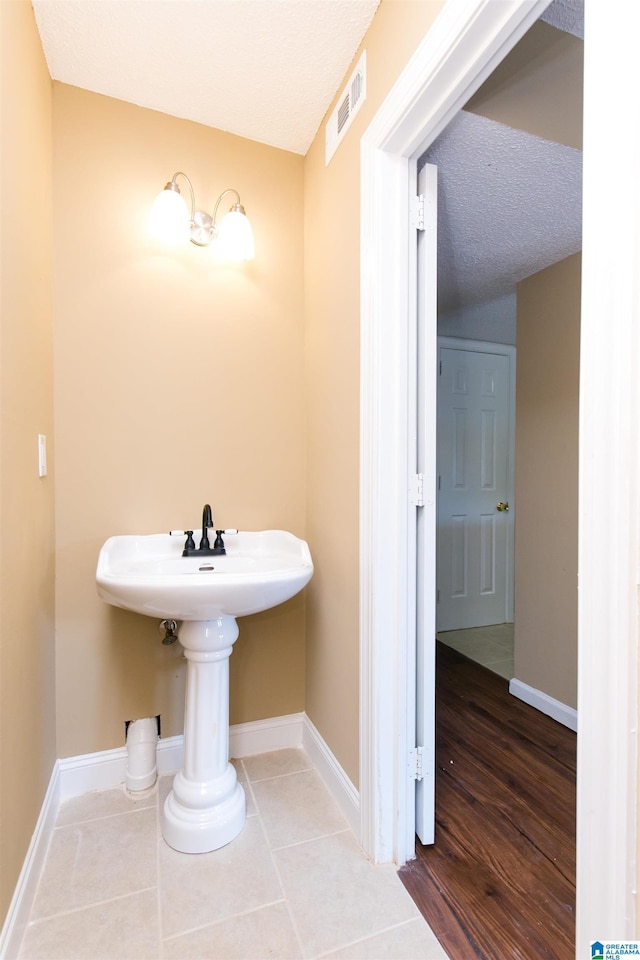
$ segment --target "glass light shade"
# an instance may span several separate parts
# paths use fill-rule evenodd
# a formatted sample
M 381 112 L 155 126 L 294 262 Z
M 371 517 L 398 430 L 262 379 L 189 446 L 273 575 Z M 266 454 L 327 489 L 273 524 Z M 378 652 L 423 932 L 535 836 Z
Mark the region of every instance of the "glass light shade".
M 177 188 L 167 185 L 156 198 L 152 206 L 149 217 L 148 226 L 149 233 L 157 239 L 169 243 L 185 243 L 189 240 L 190 222 L 190 217 L 187 205 Z
M 255 259 L 255 249 L 252 229 L 246 214 L 234 208 L 227 213 L 219 227 L 217 242 L 218 250 L 221 257 L 227 260 L 238 261 Z

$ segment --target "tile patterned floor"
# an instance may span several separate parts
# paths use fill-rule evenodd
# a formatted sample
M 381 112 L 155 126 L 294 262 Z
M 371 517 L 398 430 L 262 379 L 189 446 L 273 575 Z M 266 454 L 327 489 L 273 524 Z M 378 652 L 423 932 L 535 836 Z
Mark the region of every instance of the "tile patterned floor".
M 333 960 L 446 960 L 446 955 L 399 880 L 393 865 L 373 866 L 361 852 L 347 824 L 302 750 L 291 748 L 234 762 L 247 796 L 247 822 L 241 835 L 229 846 L 205 855 L 184 855 L 169 848 L 160 835 L 159 812 L 173 778 L 162 778 L 154 794 L 132 801 L 121 789 L 89 794 L 69 801 L 61 807 L 20 954 L 20 960 L 266 960 L 329 958 Z
M 514 623 L 509 623 L 499 624 L 453 631 L 441 632 L 437 634 L 438 639 L 474 661 L 483 665 L 494 672 L 509 680 L 514 677 L 514 658 L 513 649 Z

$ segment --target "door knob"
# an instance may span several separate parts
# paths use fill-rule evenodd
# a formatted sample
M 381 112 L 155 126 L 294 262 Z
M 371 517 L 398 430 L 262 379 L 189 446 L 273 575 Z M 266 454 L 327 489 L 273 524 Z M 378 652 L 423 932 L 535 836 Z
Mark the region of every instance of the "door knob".
M 509 503 L 507 502 L 502 502 L 502 501 L 497 503 L 496 508 L 498 511 L 503 512 L 508 512 L 509 510 Z

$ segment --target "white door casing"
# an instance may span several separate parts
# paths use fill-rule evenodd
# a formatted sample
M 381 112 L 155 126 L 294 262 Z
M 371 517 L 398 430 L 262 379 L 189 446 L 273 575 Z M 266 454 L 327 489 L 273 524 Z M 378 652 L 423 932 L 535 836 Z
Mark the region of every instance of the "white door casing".
M 515 352 L 512 347 L 462 340 L 439 338 L 438 363 L 438 443 L 437 624 L 439 632 L 510 621 L 512 617 L 512 538 L 514 510 L 512 453 L 514 392 L 512 371 Z
M 638 605 L 640 379 L 637 374 L 640 351 L 640 230 L 640 87 L 635 46 L 640 8 L 626 8 L 624 23 L 612 16 L 610 6 L 586 0 L 581 361 L 578 734 L 577 957 L 587 956 L 590 938 L 633 939 L 635 932 L 635 856 L 637 835 Z M 408 681 L 416 653 L 406 626 L 411 533 L 407 508 L 407 359 L 411 312 L 407 290 L 413 290 L 409 196 L 412 165 L 543 11 L 548 0 L 448 0 L 361 139 L 361 481 L 360 570 L 361 740 L 360 800 L 362 844 L 373 860 L 404 862 L 413 855 L 414 796 L 406 786 L 407 751 L 415 733 L 414 716 L 408 721 L 406 707 L 415 690 Z M 617 161 L 616 177 L 607 179 L 607 203 L 602 202 L 601 142 L 614 144 Z

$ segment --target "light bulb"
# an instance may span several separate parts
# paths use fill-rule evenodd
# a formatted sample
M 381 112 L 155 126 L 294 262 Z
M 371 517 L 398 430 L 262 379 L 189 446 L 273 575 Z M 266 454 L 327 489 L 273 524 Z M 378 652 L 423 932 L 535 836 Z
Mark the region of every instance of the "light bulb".
M 255 259 L 255 248 L 253 234 L 248 218 L 242 209 L 238 209 L 239 203 L 225 215 L 218 232 L 217 244 L 220 256 L 227 260 L 238 261 Z
M 150 212 L 148 224 L 149 233 L 157 239 L 169 243 L 185 243 L 189 240 L 190 220 L 188 207 L 174 182 L 165 186 L 155 199 Z

